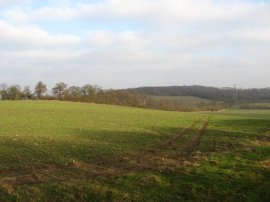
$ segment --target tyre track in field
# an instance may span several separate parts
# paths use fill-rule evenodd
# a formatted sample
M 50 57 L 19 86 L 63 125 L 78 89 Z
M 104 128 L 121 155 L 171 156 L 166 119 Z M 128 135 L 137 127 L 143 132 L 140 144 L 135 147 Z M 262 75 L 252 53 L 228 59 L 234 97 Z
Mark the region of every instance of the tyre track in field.
M 74 160 L 64 165 L 47 164 L 34 167 L 18 169 L 0 169 L 0 187 L 8 193 L 13 193 L 16 189 L 17 186 L 27 184 L 38 184 L 56 182 L 65 182 L 71 180 L 90 179 L 94 179 L 98 177 L 113 178 L 136 171 L 143 172 L 155 171 L 163 173 L 179 172 L 179 168 L 183 167 L 187 160 L 191 161 L 192 157 L 192 153 L 196 150 L 204 134 L 206 133 L 210 118 L 206 119 L 201 129 L 192 134 L 190 138 L 175 150 L 172 147 L 194 128 L 201 120 L 196 121 L 187 127 L 183 129 L 176 135 L 164 141 L 164 140 L 157 144 L 155 148 L 151 150 L 144 150 L 124 155 L 123 158 L 113 160 L 111 159 L 106 162 L 98 162 L 95 164 L 91 164 L 78 160 Z M 166 151 L 174 153 L 166 156 Z
M 189 157 L 196 149 L 201 141 L 201 140 L 203 136 L 206 132 L 209 124 L 210 118 L 209 116 L 208 118 L 205 123 L 204 123 L 202 128 L 195 134 L 183 145 L 182 145 L 180 150 L 182 153 L 184 158 L 185 157 Z
M 164 142 L 158 144 L 155 150 L 146 150 L 124 156 L 125 160 L 129 162 L 133 167 L 135 169 L 142 171 L 152 170 L 162 172 L 174 172 L 184 165 L 192 165 L 192 163 L 187 161 L 192 161 L 192 156 L 194 151 L 196 151 L 199 144 L 204 134 L 206 133 L 210 118 L 208 117 L 204 122 L 202 128 L 194 132 L 188 140 L 181 145 L 175 146 L 181 139 L 185 135 L 192 131 L 195 125 L 199 123 L 202 120 L 196 121 L 188 127 L 183 129 L 179 134 L 173 137 L 168 139 Z
M 182 131 L 175 136 L 171 138 L 169 138 L 164 142 L 160 143 L 157 147 L 157 149 L 162 150 L 164 150 L 172 145 L 172 144 L 180 139 L 192 129 L 193 129 L 194 126 L 200 122 L 200 120 L 193 122 L 191 125 L 183 129 L 182 130 Z

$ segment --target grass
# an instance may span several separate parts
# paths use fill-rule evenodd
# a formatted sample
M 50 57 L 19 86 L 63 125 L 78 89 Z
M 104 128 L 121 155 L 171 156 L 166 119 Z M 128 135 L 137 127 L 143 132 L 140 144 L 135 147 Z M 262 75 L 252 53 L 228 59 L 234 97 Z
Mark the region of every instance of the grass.
M 249 103 L 241 104 L 240 103 L 239 108 L 246 109 L 270 109 L 270 105 L 269 100 L 268 102 L 262 103 Z
M 0 201 L 237 201 L 270 201 L 270 110 L 229 110 L 212 113 L 189 113 L 171 112 L 103 105 L 50 101 L 6 101 L 0 103 L 0 180 Z
M 193 106 L 202 102 L 206 102 L 207 103 L 211 102 L 211 100 L 201 98 L 193 96 L 152 96 L 150 97 L 156 100 L 167 99 L 172 101 L 176 101 L 181 103 L 185 105 L 192 106 Z

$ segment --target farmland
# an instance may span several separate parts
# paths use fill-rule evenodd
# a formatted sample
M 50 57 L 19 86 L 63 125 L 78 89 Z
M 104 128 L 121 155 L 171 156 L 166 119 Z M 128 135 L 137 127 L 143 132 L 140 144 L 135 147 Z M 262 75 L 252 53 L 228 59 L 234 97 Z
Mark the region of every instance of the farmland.
M 211 100 L 209 100 L 197 97 L 191 96 L 151 96 L 151 98 L 158 100 L 166 99 L 174 101 L 177 101 L 182 103 L 186 105 L 193 106 L 202 102 L 206 102 L 207 103 L 211 102 Z
M 0 107 L 0 201 L 173 201 L 237 201 L 270 201 L 270 110 L 227 110 L 220 112 L 185 113 L 92 104 L 51 101 L 2 101 Z

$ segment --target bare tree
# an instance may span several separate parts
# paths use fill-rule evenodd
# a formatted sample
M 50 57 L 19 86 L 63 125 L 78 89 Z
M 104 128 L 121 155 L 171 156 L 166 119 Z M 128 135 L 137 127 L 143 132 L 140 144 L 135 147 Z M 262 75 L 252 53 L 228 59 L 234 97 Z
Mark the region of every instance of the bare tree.
M 82 95 L 87 97 L 91 95 L 93 87 L 92 85 L 88 84 L 84 85 L 81 89 Z
M 4 83 L 0 85 L 0 99 L 4 100 L 8 99 L 8 96 L 7 91 L 8 87 L 6 83 L 5 85 Z
M 21 98 L 21 93 L 20 86 L 18 85 L 14 85 L 10 86 L 7 90 L 8 98 L 11 100 L 17 100 Z
M 59 84 L 58 82 L 52 90 L 53 94 L 57 96 L 59 98 L 63 98 L 67 89 L 68 85 L 63 82 L 60 82 Z
M 35 89 L 35 94 L 36 94 L 38 99 L 40 99 L 45 92 L 47 92 L 47 88 L 46 84 L 45 84 L 41 81 L 40 81 L 36 84 Z
M 29 86 L 25 86 L 23 91 L 22 92 L 24 100 L 25 99 L 32 99 L 32 94 L 31 90 Z
M 82 95 L 89 98 L 91 101 L 92 102 L 94 103 L 95 102 L 95 98 L 98 91 L 99 92 L 101 89 L 102 88 L 97 85 L 93 85 L 87 84 L 85 85 L 81 88 Z
M 81 92 L 81 88 L 77 86 L 72 86 L 68 88 L 68 93 L 71 98 L 75 98 L 76 99 L 81 98 L 82 93 Z

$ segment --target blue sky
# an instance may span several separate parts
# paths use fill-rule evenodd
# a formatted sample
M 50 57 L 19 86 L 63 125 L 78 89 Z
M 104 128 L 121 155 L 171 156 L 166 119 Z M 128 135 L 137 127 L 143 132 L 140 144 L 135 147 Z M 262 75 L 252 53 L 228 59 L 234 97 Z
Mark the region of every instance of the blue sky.
M 27 85 L 33 86 L 37 81 L 42 80 L 50 87 L 62 80 L 70 85 L 97 84 L 105 88 L 121 88 L 141 86 L 180 85 L 187 85 L 198 84 L 212 86 L 231 86 L 235 83 L 240 87 L 246 88 L 259 87 L 270 87 L 270 59 L 268 55 L 270 51 L 270 1 L 264 0 L 235 0 L 231 1 L 219 0 L 107 0 L 100 1 L 94 0 L 80 0 L 76 1 L 64 0 L 53 1 L 17 0 L 0 0 L 0 63 L 0 83 Z

